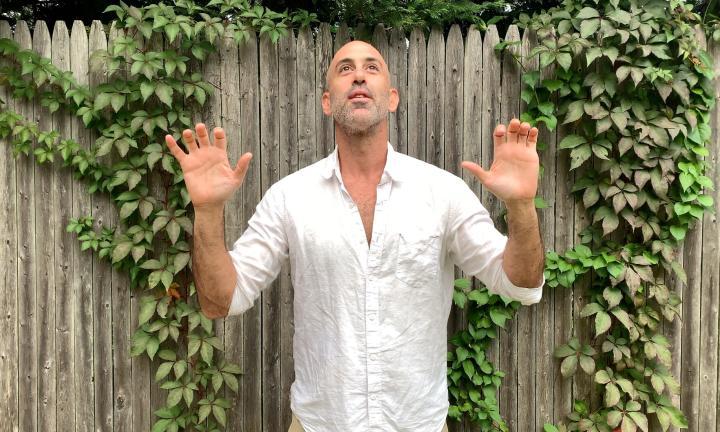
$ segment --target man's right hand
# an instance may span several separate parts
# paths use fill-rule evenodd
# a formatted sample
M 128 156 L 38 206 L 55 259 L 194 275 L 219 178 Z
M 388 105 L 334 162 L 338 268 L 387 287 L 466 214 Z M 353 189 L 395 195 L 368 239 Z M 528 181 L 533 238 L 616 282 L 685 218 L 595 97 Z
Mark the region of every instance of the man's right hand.
M 231 166 L 227 154 L 225 130 L 218 127 L 214 129 L 214 142 L 210 142 L 207 129 L 204 124 L 200 123 L 195 126 L 197 141 L 190 129 L 183 130 L 182 139 L 189 153 L 183 151 L 171 135 L 166 135 L 165 140 L 171 152 L 181 165 L 186 186 L 195 210 L 206 208 L 215 210 L 223 208 L 225 203 L 230 197 L 241 185 L 247 172 L 253 154 L 249 153 L 242 154 L 234 170 Z

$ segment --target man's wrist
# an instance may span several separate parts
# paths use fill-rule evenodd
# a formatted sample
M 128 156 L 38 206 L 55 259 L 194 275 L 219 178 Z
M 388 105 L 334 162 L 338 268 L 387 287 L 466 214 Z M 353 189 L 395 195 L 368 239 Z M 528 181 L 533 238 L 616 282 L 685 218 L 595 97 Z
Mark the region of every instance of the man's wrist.
M 535 206 L 534 197 L 529 199 L 525 199 L 509 200 L 503 201 L 509 213 L 520 212 L 535 211 Z
M 214 205 L 194 206 L 194 210 L 195 218 L 201 217 L 206 218 L 213 218 L 222 217 L 224 214 L 224 204 L 219 205 Z

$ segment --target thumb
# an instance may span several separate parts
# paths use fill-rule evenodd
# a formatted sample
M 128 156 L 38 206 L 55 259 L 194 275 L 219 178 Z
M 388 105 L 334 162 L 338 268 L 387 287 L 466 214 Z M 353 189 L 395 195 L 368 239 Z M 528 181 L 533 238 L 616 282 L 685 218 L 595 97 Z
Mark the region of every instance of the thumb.
M 476 176 L 481 183 L 485 184 L 488 179 L 489 181 L 490 173 L 477 164 L 472 162 L 464 161 L 461 163 L 461 167 L 469 171 Z
M 242 155 L 238 161 L 236 167 L 234 171 L 235 175 L 239 178 L 240 182 L 242 183 L 248 170 L 250 161 L 252 158 L 252 154 L 248 152 Z

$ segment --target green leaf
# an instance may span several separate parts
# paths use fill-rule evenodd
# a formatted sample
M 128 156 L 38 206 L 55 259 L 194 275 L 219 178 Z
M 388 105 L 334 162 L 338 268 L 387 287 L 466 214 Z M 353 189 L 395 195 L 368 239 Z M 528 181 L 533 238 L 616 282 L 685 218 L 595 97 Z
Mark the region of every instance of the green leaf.
M 127 256 L 131 249 L 133 245 L 131 242 L 122 242 L 115 246 L 112 255 L 112 262 L 115 263 L 121 260 Z
M 572 57 L 570 53 L 566 53 L 562 52 L 564 53 L 559 53 L 556 58 L 556 60 L 561 67 L 567 71 L 570 67 L 572 63 Z
M 213 405 L 212 408 L 213 415 L 218 422 L 224 427 L 226 424 L 226 419 L 225 410 L 221 407 L 217 405 Z
M 558 148 L 561 149 L 565 149 L 574 148 L 578 146 L 587 142 L 587 141 L 584 137 L 577 135 L 569 135 L 564 138 L 561 141 Z
M 182 387 L 178 387 L 173 389 L 169 391 L 167 398 L 166 405 L 169 407 L 173 407 L 179 403 L 182 398 L 183 394 L 183 389 Z
M 611 324 L 611 320 L 610 315 L 603 311 L 599 311 L 595 316 L 595 321 L 596 337 L 606 332 L 610 328 Z
M 567 113 L 565 119 L 562 124 L 570 123 L 576 121 L 582 117 L 584 113 L 584 106 L 585 100 L 579 100 L 570 103 L 567 109 Z
M 589 7 L 585 7 L 579 11 L 575 17 L 575 18 L 583 20 L 586 20 L 590 18 L 596 18 L 600 16 L 598 11 L 596 9 Z
M 595 33 L 599 29 L 600 25 L 600 19 L 588 19 L 581 22 L 580 28 L 581 32 L 581 38 L 587 38 Z
M 143 301 L 141 302 L 141 306 L 138 321 L 138 325 L 141 326 L 149 320 L 154 314 L 156 309 L 157 301 L 150 298 L 149 300 Z
M 164 432 L 166 431 L 168 426 L 175 420 L 171 419 L 159 419 L 153 426 L 151 432 Z
M 156 372 L 155 379 L 156 382 L 158 382 L 162 379 L 166 377 L 169 373 L 174 363 L 172 362 L 163 362 L 158 368 Z
M 202 359 L 209 365 L 212 364 L 213 353 L 213 349 L 212 345 L 204 341 L 201 345 L 200 351 Z
M 578 356 L 572 355 L 574 356 L 569 356 L 564 359 L 561 364 L 561 373 L 563 377 L 568 377 L 574 374 L 577 368 L 578 360 Z
M 506 313 L 502 310 L 501 309 L 493 308 L 492 310 L 491 308 L 489 313 L 492 321 L 498 326 L 504 328 L 506 319 L 508 318 Z
M 620 392 L 618 388 L 612 383 L 608 383 L 605 387 L 605 392 L 604 396 L 605 406 L 610 407 L 617 405 L 620 401 Z
M 150 81 L 142 81 L 140 84 L 140 92 L 143 99 L 143 102 L 146 102 L 148 98 L 152 95 L 155 90 L 155 85 Z
M 162 82 L 157 84 L 155 89 L 155 93 L 161 101 L 171 108 L 172 105 L 172 88 L 168 85 Z

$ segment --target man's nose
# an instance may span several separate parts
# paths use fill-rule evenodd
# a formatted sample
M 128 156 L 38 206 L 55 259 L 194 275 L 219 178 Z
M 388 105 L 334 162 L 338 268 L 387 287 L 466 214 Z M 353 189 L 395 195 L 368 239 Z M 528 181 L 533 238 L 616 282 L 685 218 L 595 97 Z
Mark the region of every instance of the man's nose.
M 354 82 L 357 83 L 362 83 L 366 80 L 364 79 L 365 75 L 365 72 L 363 68 L 356 68 L 355 71 L 354 78 Z

